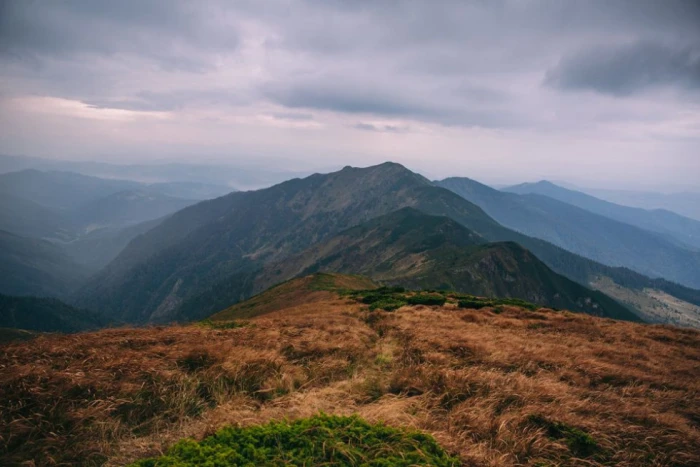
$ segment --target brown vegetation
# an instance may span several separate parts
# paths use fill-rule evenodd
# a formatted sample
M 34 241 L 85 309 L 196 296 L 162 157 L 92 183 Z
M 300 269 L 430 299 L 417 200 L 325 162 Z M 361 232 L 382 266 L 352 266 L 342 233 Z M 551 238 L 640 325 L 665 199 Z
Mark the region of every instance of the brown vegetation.
M 315 292 L 310 303 L 300 294 L 272 312 L 251 320 L 246 326 L 202 325 L 137 329 L 121 329 L 66 336 L 46 336 L 0 348 L 0 465 L 11 465 L 33 460 L 36 465 L 64 464 L 119 465 L 144 456 L 156 455 L 183 436 L 200 438 L 227 424 L 249 425 L 274 419 L 310 416 L 321 411 L 333 414 L 359 413 L 365 419 L 426 430 L 467 465 L 675 465 L 700 466 L 700 331 L 642 325 L 542 309 L 534 312 L 516 308 L 465 310 L 447 304 L 443 307 L 407 306 L 394 312 L 368 311 L 366 306 L 328 292 Z

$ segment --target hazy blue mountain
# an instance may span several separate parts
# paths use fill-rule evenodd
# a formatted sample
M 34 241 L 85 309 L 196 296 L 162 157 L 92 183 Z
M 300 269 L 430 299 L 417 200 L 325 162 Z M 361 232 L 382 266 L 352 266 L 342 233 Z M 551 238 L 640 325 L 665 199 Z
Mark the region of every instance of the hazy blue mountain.
M 689 287 L 700 288 L 700 252 L 681 247 L 658 234 L 647 231 L 545 196 L 533 194 L 521 195 L 496 190 L 467 178 L 449 178 L 436 183 L 451 190 L 482 208 L 497 221 L 506 226 L 530 236 L 545 240 L 572 252 L 610 266 L 624 266 L 651 277 L 661 277 Z
M 98 309 L 119 320 L 137 322 L 160 320 L 172 314 L 183 302 L 234 274 L 247 274 L 273 262 L 284 260 L 349 228 L 404 207 L 413 207 L 428 214 L 447 216 L 491 242 L 512 241 L 524 246 L 555 271 L 584 285 L 601 275 L 639 289 L 652 285 L 700 303 L 700 293 L 665 281 L 655 281 L 625 269 L 608 267 L 571 253 L 544 241 L 523 235 L 500 225 L 477 206 L 449 190 L 435 186 L 426 179 L 397 164 L 387 163 L 362 169 L 347 167 L 337 172 L 288 181 L 263 190 L 234 193 L 188 207 L 174 214 L 158 226 L 133 240 L 118 257 L 88 283 L 75 297 L 82 307 Z
M 675 239 L 683 244 L 700 249 L 700 221 L 685 217 L 664 209 L 649 210 L 625 206 L 605 201 L 581 192 L 567 189 L 547 181 L 542 181 L 535 183 L 526 183 L 506 188 L 502 190 L 519 194 L 537 194 L 544 195 L 607 217 L 622 222 L 665 235 Z
M 8 173 L 0 175 L 0 194 L 5 193 L 36 203 L 45 207 L 68 211 L 74 210 L 86 204 L 121 191 L 140 189 L 141 183 L 125 180 L 113 180 L 87 176 L 69 172 L 44 172 L 36 170 L 24 170 L 19 172 Z
M 71 218 L 77 224 L 91 230 L 102 227 L 127 226 L 144 222 L 165 216 L 197 202 L 195 200 L 176 198 L 146 190 L 128 190 L 115 193 L 84 204 L 78 209 L 71 212 Z
M 47 241 L 18 236 L 8 232 L 0 231 L 0 293 L 11 295 L 25 295 L 65 297 L 84 282 L 87 277 L 87 270 L 73 261 L 57 246 Z
M 63 247 L 65 252 L 78 263 L 86 266 L 93 271 L 111 261 L 131 239 L 147 230 L 142 224 L 162 218 L 196 202 L 200 199 L 215 197 L 233 190 L 222 186 L 192 182 L 172 182 L 148 184 L 124 180 L 111 180 L 65 172 L 41 172 L 34 169 L 0 175 L 0 229 L 25 237 L 49 240 Z M 191 199 L 177 197 L 170 194 L 192 195 Z
M 72 172 L 29 170 L 0 174 L 0 196 L 9 195 L 36 203 L 45 207 L 75 212 L 84 206 L 117 193 L 135 191 L 172 198 L 195 200 L 212 199 L 236 190 L 227 186 L 199 182 L 177 181 L 146 183 L 130 180 L 94 177 Z
M 231 186 L 241 189 L 251 189 L 269 186 L 296 177 L 310 175 L 309 171 L 297 172 L 279 169 L 271 169 L 250 164 L 233 163 L 229 164 L 158 163 L 150 164 L 114 164 L 90 161 L 67 161 L 21 156 L 0 156 L 0 173 L 11 172 L 29 169 L 52 171 L 72 172 L 101 178 L 133 180 L 145 183 L 172 182 L 179 182 L 183 181 L 222 186 Z M 180 193 L 180 197 L 191 198 Z M 242 158 L 243 161 L 251 158 Z
M 41 332 L 61 332 L 68 333 L 96 329 L 106 326 L 108 322 L 104 317 L 92 312 L 72 307 L 56 299 L 50 298 L 26 297 L 19 297 L 0 294 L 0 327 Z
M 545 306 L 563 308 L 592 314 L 636 321 L 638 317 L 626 308 L 603 294 L 586 288 L 554 272 L 521 246 L 511 242 L 486 243 L 482 237 L 449 218 L 441 216 L 430 216 L 412 208 L 403 208 L 346 230 L 329 239 L 281 261 L 270 263 L 263 268 L 246 276 L 236 274 L 186 302 L 177 310 L 176 319 L 191 320 L 207 316 L 260 292 L 280 282 L 318 272 L 335 272 L 364 275 L 384 284 L 405 286 L 409 288 L 454 290 L 481 296 L 519 298 Z
M 579 188 L 579 190 L 596 197 L 607 201 L 622 205 L 647 209 L 665 209 L 690 218 L 700 221 L 700 190 L 692 192 L 689 191 L 676 193 L 664 193 L 641 191 Z
M 62 240 L 74 238 L 77 234 L 77 229 L 72 220 L 58 210 L 45 207 L 31 201 L 6 193 L 0 193 L 0 230 L 11 232 L 21 236 L 49 239 Z
M 154 192 L 174 198 L 200 200 L 211 199 L 219 197 L 238 190 L 227 186 L 215 184 L 196 182 L 178 182 L 166 182 L 152 183 L 147 185 L 148 190 Z

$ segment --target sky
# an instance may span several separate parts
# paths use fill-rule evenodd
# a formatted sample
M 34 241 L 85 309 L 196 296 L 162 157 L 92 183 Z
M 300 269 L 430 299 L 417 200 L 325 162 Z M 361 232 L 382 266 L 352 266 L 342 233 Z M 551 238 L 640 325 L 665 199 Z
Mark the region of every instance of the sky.
M 700 188 L 700 0 L 570 0 L 566 1 L 486 0 L 461 1 L 307 0 L 195 1 L 165 0 L 75 1 L 0 0 L 0 153 L 72 160 L 92 160 L 123 163 L 177 161 L 200 163 L 245 163 L 297 171 L 369 165 L 392 159 L 432 178 L 466 176 L 495 185 L 549 179 L 590 186 L 630 188 L 667 187 Z

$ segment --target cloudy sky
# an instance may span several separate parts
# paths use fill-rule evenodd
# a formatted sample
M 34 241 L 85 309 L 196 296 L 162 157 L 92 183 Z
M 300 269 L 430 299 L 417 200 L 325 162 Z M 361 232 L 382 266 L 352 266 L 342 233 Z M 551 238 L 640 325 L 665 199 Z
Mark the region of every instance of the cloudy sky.
M 234 1 L 122 0 L 118 1 L 0 0 L 0 153 L 68 159 L 120 162 L 176 160 L 235 163 L 249 161 L 278 168 L 305 170 L 367 165 L 387 160 L 398 161 L 431 177 L 464 175 L 495 184 L 548 178 L 598 186 L 617 183 L 625 187 L 667 185 L 700 186 L 700 0 L 464 1 L 326 1 L 266 0 Z

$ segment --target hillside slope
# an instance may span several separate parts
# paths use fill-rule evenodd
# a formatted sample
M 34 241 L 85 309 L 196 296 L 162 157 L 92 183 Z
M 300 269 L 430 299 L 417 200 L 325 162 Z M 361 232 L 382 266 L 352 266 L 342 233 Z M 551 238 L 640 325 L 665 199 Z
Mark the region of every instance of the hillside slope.
M 497 221 L 505 226 L 531 236 L 545 240 L 572 252 L 613 267 L 626 267 L 651 277 L 661 277 L 689 287 L 700 288 L 700 252 L 684 248 L 660 235 L 636 227 L 539 194 L 520 195 L 496 190 L 466 178 L 448 178 L 437 183 L 478 205 Z
M 281 299 L 277 288 L 244 303 L 253 318 L 248 322 L 210 322 L 187 326 L 108 330 L 65 336 L 41 336 L 29 343 L 5 345 L 0 353 L 0 437 L 8 441 L 0 452 L 1 465 L 60 463 L 70 465 L 121 465 L 160 454 L 182 438 L 202 439 L 223 426 L 253 426 L 276 420 L 305 418 L 322 412 L 331 415 L 358 415 L 370 422 L 383 422 L 394 427 L 411 427 L 432 434 L 451 455 L 458 455 L 464 465 L 503 466 L 530 465 L 588 466 L 621 465 L 694 466 L 700 463 L 700 437 L 696 428 L 700 415 L 699 383 L 700 331 L 651 326 L 541 309 L 533 311 L 511 306 L 476 310 L 454 306 L 405 306 L 393 312 L 374 311 L 347 295 L 328 290 L 309 290 L 302 279 L 288 283 L 285 290 L 298 293 L 293 300 Z M 355 277 L 340 286 L 334 277 L 331 289 L 359 283 Z
M 72 261 L 59 247 L 46 241 L 18 236 L 4 231 L 0 231 L 0 293 L 11 295 L 27 295 L 65 297 L 71 293 L 87 279 L 87 273 L 86 269 Z
M 511 297 L 526 300 L 540 305 L 635 321 L 640 320 L 636 315 L 601 293 L 590 290 L 553 272 L 527 250 L 512 242 L 486 244 L 482 238 L 447 217 L 427 215 L 412 208 L 404 208 L 342 232 L 328 240 L 281 261 L 272 263 L 244 278 L 238 273 L 184 304 L 178 311 L 178 319 L 184 320 L 201 317 L 206 313 L 216 311 L 229 303 L 233 303 L 266 289 L 279 282 L 318 271 L 365 275 L 384 284 L 399 285 L 412 288 L 453 290 L 485 297 Z
M 40 205 L 34 202 L 6 193 L 0 193 L 0 229 L 21 236 L 52 240 L 62 240 L 74 238 L 77 233 L 77 228 L 69 218 L 64 214 Z
M 547 181 L 542 181 L 535 183 L 526 183 L 502 189 L 506 191 L 519 194 L 540 194 L 576 206 L 594 213 L 644 229 L 669 236 L 684 244 L 700 249 L 700 221 L 679 215 L 673 212 L 663 209 L 650 210 L 625 206 L 609 202 L 581 192 L 567 189 Z

